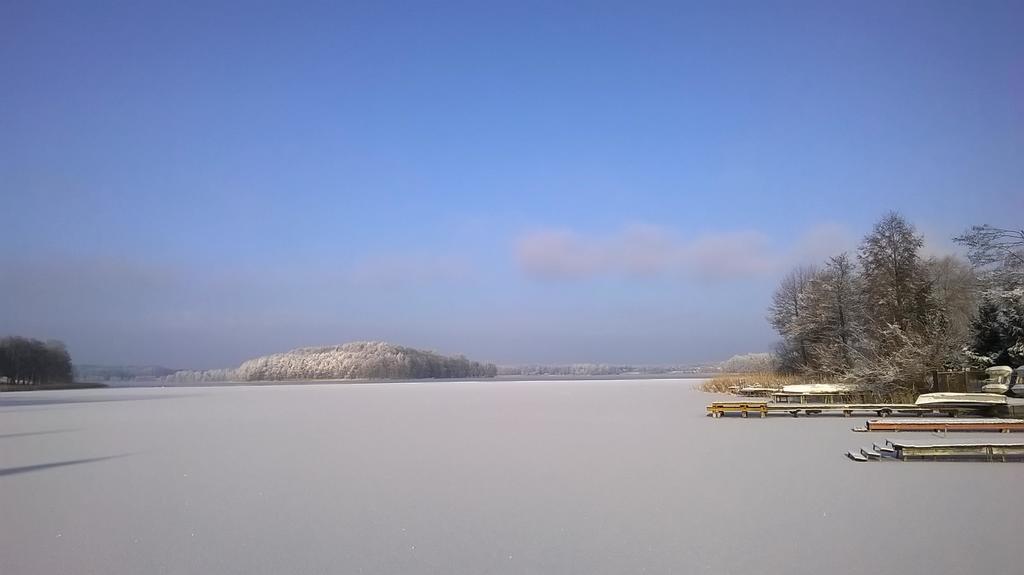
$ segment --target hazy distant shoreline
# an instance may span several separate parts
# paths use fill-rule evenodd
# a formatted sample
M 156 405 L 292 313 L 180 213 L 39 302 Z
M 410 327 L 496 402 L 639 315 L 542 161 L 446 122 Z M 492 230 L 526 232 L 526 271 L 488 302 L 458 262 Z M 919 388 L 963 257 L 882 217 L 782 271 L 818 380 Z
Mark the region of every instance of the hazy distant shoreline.
M 363 384 L 380 384 L 465 383 L 537 382 L 554 381 L 568 381 L 665 380 L 688 379 L 696 380 L 709 378 L 713 374 L 683 374 L 666 373 L 662 374 L 627 374 L 592 376 L 578 375 L 499 376 L 491 378 L 468 378 L 368 379 L 321 379 L 242 381 L 188 382 L 169 382 L 158 380 L 113 381 L 105 382 L 106 387 L 115 388 L 201 387 L 270 386 L 292 385 Z
M 0 384 L 0 393 L 12 392 L 31 391 L 73 390 L 86 389 L 94 389 L 112 387 L 108 383 L 90 382 L 76 382 L 74 383 L 60 383 L 38 384 Z

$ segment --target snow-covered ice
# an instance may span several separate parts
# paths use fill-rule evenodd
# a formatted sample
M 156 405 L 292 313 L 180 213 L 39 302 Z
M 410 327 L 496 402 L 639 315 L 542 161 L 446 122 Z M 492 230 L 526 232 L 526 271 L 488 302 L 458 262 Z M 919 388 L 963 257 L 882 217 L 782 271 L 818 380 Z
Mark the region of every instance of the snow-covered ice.
M 692 390 L 692 380 L 313 385 L 24 392 L 0 395 L 0 573 L 7 575 L 69 573 L 126 574 L 149 573 L 715 573 L 1012 573 L 1019 568 L 1017 493 L 1024 467 L 1018 464 L 849 462 L 842 453 L 886 436 L 851 433 L 858 418 L 707 419 L 702 406 L 715 397 Z M 900 433 L 901 440 L 931 436 Z

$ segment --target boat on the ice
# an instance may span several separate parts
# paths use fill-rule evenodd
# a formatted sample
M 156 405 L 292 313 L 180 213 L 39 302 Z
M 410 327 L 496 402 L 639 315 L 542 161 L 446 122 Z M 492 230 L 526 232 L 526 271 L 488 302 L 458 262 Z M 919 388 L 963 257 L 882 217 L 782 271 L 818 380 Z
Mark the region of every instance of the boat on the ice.
M 921 394 L 915 401 L 915 405 L 938 408 L 982 408 L 1003 406 L 1007 404 L 1007 397 L 1001 394 L 991 393 L 936 392 L 936 393 Z
M 877 451 L 865 449 L 866 448 L 860 448 L 860 454 L 868 459 L 875 460 L 881 460 L 881 454 Z
M 859 462 L 865 462 L 869 459 L 864 455 L 860 453 L 851 450 L 846 453 L 846 456 L 852 460 Z

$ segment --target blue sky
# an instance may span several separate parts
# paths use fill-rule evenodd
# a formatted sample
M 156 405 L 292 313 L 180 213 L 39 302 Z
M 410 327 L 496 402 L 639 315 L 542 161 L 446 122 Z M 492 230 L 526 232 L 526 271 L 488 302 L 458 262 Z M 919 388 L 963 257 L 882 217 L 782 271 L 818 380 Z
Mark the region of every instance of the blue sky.
M 0 2 L 0 188 L 4 237 L 0 253 L 0 332 L 64 339 L 77 361 L 222 368 L 254 355 L 306 345 L 375 338 L 498 362 L 690 362 L 771 348 L 774 337 L 763 318 L 773 285 L 790 266 L 852 248 L 882 213 L 898 209 L 926 234 L 931 254 L 955 249 L 949 238 L 976 222 L 1019 227 L 1024 209 L 1024 7 L 1020 2 L 613 2 L 406 2 L 402 3 L 6 2 Z

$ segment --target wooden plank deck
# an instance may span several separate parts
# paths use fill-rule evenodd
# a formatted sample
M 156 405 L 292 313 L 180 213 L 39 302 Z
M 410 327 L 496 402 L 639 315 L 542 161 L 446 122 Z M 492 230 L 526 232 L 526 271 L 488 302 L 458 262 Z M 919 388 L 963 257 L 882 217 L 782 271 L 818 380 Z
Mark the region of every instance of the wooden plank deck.
M 903 460 L 964 461 L 976 460 L 993 462 L 1024 461 L 1024 443 L 980 443 L 958 444 L 914 444 L 890 441 L 886 442 L 894 449 L 896 457 Z
M 986 432 L 1000 432 L 1004 433 L 1024 431 L 1024 420 L 1020 419 L 979 418 L 965 419 L 939 418 L 923 418 L 899 420 L 887 419 L 867 421 L 865 426 L 868 431 L 891 431 L 896 432 L 905 431 L 946 432 L 952 431 L 957 432 L 975 431 Z
M 707 414 L 718 419 L 728 413 L 738 413 L 742 417 L 748 417 L 751 413 L 760 417 L 765 417 L 770 414 L 786 414 L 796 417 L 800 415 L 814 415 L 828 412 L 835 413 L 841 413 L 846 416 L 850 416 L 855 412 L 872 412 L 882 418 L 895 413 L 923 415 L 930 414 L 949 413 L 930 407 L 924 407 L 911 404 L 887 404 L 883 403 L 867 404 L 812 404 L 778 403 L 762 401 L 725 401 L 712 403 L 706 407 Z

